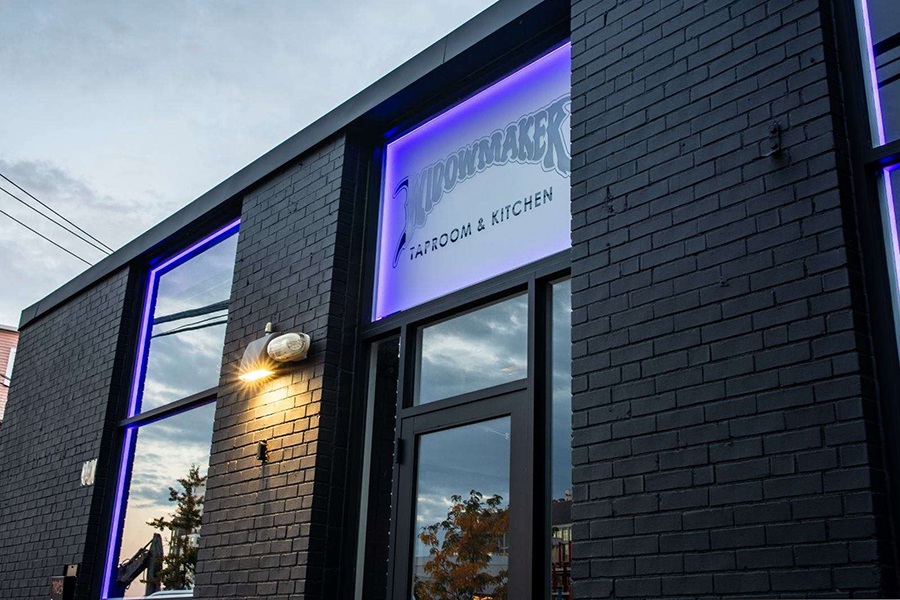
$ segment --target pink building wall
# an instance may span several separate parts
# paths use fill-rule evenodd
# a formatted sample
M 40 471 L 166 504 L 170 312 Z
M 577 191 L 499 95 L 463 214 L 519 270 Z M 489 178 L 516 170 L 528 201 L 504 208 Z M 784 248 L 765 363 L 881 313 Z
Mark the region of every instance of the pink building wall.
M 8 395 L 9 383 L 7 371 L 10 365 L 10 355 L 12 351 L 17 345 L 18 337 L 18 333 L 16 329 L 5 325 L 0 325 L 0 422 L 3 418 Z

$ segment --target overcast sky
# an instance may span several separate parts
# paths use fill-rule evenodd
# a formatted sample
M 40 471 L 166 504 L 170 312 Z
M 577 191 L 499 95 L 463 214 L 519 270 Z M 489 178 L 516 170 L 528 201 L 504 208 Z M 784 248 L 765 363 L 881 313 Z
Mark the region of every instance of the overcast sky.
M 494 0 L 363 1 L 261 0 L 257 1 L 125 2 L 3 0 L 0 4 L 0 172 L 112 247 L 118 248 L 489 6 Z M 0 323 L 18 325 L 20 312 L 88 267 L 0 215 Z M 0 191 L 0 208 L 94 262 L 103 256 L 98 251 L 63 232 Z

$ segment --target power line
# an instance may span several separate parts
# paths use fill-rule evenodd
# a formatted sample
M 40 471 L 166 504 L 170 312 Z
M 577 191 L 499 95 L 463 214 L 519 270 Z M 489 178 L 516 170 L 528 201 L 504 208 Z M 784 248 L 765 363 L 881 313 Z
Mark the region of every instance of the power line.
M 163 332 L 159 332 L 151 335 L 151 337 L 157 337 L 160 335 L 168 335 L 181 332 L 183 328 L 188 328 L 185 330 L 190 330 L 199 326 L 205 326 L 209 321 L 227 319 L 227 314 L 223 315 L 217 315 L 205 318 L 178 326 Z
M 114 250 L 110 247 L 65 217 L 42 201 L 1 173 L 0 176 L 1 177 L 34 200 L 71 225 L 88 237 L 105 248 L 108 253 L 112 253 Z
M 48 237 L 42 234 L 4 211 L 0 210 L 0 214 L 4 215 L 20 225 L 64 251 L 88 265 L 93 267 L 93 263 L 91 263 L 85 259 L 64 247 L 59 244 Z
M 156 338 L 196 330 L 207 328 L 209 327 L 227 324 L 227 319 L 218 321 L 200 324 L 193 326 L 185 326 L 151 335 L 151 338 Z
M 215 312 L 226 310 L 229 308 L 229 299 L 204 306 L 167 315 L 156 317 L 153 321 L 153 325 L 156 325 L 197 316 L 201 316 Z
M 59 222 L 50 217 L 36 208 L 27 203 L 4 188 L 0 185 L 0 190 L 38 214 L 61 228 L 68 233 L 72 234 L 91 246 L 107 255 L 111 254 L 106 249 L 94 243 L 90 240 L 82 236 L 78 233 L 69 229 Z

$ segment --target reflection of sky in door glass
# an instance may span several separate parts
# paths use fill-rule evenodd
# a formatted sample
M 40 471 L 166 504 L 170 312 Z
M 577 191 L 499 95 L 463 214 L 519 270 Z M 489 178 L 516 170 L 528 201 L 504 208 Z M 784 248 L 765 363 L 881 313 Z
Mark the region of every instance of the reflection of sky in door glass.
M 551 562 L 548 575 L 551 583 L 551 596 L 561 598 L 571 598 L 571 499 L 572 477 L 571 442 L 572 433 L 571 380 L 571 291 L 569 280 L 553 284 L 551 298 L 551 356 L 551 459 L 550 552 Z
M 227 307 L 221 307 L 214 311 L 153 325 L 141 409 L 145 411 L 218 385 L 224 342 Z M 237 238 L 236 234 L 162 275 L 159 279 L 154 319 L 167 316 L 229 300 L 236 252 Z M 178 330 L 182 332 L 169 335 L 159 335 Z
M 551 493 L 553 499 L 565 499 L 572 486 L 571 439 L 572 434 L 571 397 L 571 300 L 570 281 L 556 283 L 552 288 L 552 391 L 552 486 Z
M 518 296 L 424 328 L 421 335 L 420 366 L 417 384 L 417 405 L 525 378 L 527 374 L 527 295 Z
M 900 138 L 900 47 L 890 48 L 891 44 L 884 44 L 885 40 L 900 32 L 900 4 L 895 0 L 868 0 L 868 4 L 872 42 L 875 48 L 876 69 L 882 108 L 882 116 L 884 124 L 885 141 L 889 142 Z
M 141 427 L 138 430 L 124 524 L 119 562 L 126 560 L 151 540 L 154 533 L 159 532 L 163 536 L 164 547 L 168 548 L 169 537 L 167 532 L 161 532 L 149 526 L 147 522 L 159 517 L 169 518 L 174 511 L 175 502 L 169 501 L 169 486 L 182 491 L 176 479 L 186 477 L 192 465 L 198 466 L 201 476 L 205 476 L 208 470 L 215 402 Z M 140 582 L 141 577 L 128 588 L 127 597 L 138 597 L 143 595 L 144 585 Z
M 417 470 L 417 487 L 414 532 L 414 577 L 425 578 L 424 566 L 429 556 L 429 549 L 418 537 L 424 528 L 448 518 L 448 509 L 453 505 L 451 497 L 456 495 L 468 500 L 471 491 L 480 492 L 485 499 L 495 494 L 503 497 L 498 509 L 509 507 L 510 463 L 510 419 L 505 417 L 423 435 L 419 438 Z M 507 568 L 508 561 L 506 553 L 497 552 L 485 570 L 494 575 Z

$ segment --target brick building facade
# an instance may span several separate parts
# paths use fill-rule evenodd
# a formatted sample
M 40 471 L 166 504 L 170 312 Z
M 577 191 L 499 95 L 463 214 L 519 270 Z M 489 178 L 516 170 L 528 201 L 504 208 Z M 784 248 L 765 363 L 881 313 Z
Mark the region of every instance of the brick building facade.
M 896 326 L 896 228 L 890 179 L 900 148 L 892 139 L 889 61 L 890 39 L 868 25 L 880 4 L 834 0 L 710 2 L 504 0 L 22 314 L 16 371 L 0 442 L 0 597 L 41 598 L 66 565 L 77 565 L 76 598 L 141 596 L 121 581 L 132 522 L 153 428 L 208 411 L 203 517 L 189 584 L 197 598 L 433 598 L 414 554 L 426 471 L 416 471 L 432 434 L 479 422 L 509 454 L 507 502 L 481 512 L 482 523 L 508 518 L 476 594 L 511 597 L 883 597 L 898 594 L 896 488 L 900 461 Z M 485 97 L 499 80 L 570 42 L 570 247 L 378 319 L 372 313 L 390 144 L 468 98 Z M 419 400 L 428 330 L 513 299 L 527 307 L 527 375 L 428 404 Z M 169 397 L 157 366 L 163 342 L 210 323 L 220 332 L 212 382 Z M 257 387 L 238 379 L 244 353 L 270 321 L 278 332 L 303 331 L 313 340 L 308 359 Z M 205 305 L 166 303 L 179 269 L 231 243 L 217 282 L 227 292 Z M 564 368 L 570 398 L 567 490 L 551 508 L 549 488 L 557 470 L 555 361 L 570 352 Z M 172 345 L 174 362 L 194 360 L 190 344 Z M 555 320 L 560 301 L 571 302 L 571 328 Z

